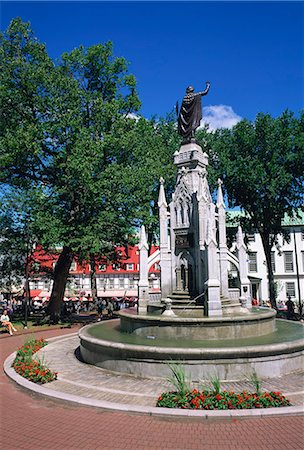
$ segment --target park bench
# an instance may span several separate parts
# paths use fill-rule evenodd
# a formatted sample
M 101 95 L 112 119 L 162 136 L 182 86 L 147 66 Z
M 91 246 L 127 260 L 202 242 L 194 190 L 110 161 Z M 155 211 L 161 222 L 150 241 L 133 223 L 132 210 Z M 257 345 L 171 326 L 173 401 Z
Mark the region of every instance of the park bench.
M 70 323 L 82 323 L 85 325 L 96 322 L 99 318 L 98 314 L 78 314 L 74 313 L 70 315 L 65 319 L 65 320 Z
M 0 324 L 0 332 L 2 333 L 6 332 L 9 333 L 8 328 L 4 325 L 1 323 Z

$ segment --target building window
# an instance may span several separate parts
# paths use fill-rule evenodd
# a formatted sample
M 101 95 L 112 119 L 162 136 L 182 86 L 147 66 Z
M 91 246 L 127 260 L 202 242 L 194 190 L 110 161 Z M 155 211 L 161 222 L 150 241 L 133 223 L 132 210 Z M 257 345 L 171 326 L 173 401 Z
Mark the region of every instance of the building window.
M 119 288 L 124 288 L 125 287 L 124 282 L 124 278 L 119 278 Z
M 301 239 L 304 240 L 304 229 L 301 229 Z
M 274 274 L 276 270 L 275 265 L 275 253 L 273 250 L 271 253 L 271 263 L 272 271 Z
M 134 280 L 135 279 L 131 278 L 129 280 L 129 286 L 131 289 L 134 288 Z
M 255 234 L 248 234 L 247 236 L 248 242 L 255 242 Z
M 132 271 L 134 269 L 134 265 L 132 263 L 128 263 L 126 266 L 127 271 Z
M 49 280 L 44 280 L 44 289 L 47 290 L 49 289 Z
M 109 289 L 114 289 L 114 278 L 109 278 Z
M 108 282 L 108 278 L 104 277 L 96 279 L 98 280 L 98 284 L 99 288 L 104 290 L 104 292 L 107 288 Z
M 118 270 L 119 272 L 120 268 L 120 264 L 118 263 L 113 263 L 112 266 L 113 271 L 114 270 Z
M 249 261 L 249 272 L 257 272 L 257 252 L 250 252 L 248 253 Z
M 106 264 L 99 264 L 98 269 L 101 271 L 106 271 Z
M 283 236 L 283 245 L 290 243 L 291 238 L 290 236 L 290 232 L 286 232 L 286 234 L 287 235 Z
M 288 299 L 289 295 L 291 297 L 295 297 L 295 283 L 293 282 L 286 282 L 286 295 Z
M 291 251 L 288 251 L 284 252 L 284 263 L 285 271 L 286 273 L 293 272 L 294 268 L 293 267 L 293 252 Z
M 31 283 L 31 289 L 35 290 L 39 289 L 39 285 L 38 280 L 33 280 Z
M 160 269 L 160 264 L 159 263 L 155 263 L 154 266 L 154 270 L 159 271 L 160 271 L 161 267 Z

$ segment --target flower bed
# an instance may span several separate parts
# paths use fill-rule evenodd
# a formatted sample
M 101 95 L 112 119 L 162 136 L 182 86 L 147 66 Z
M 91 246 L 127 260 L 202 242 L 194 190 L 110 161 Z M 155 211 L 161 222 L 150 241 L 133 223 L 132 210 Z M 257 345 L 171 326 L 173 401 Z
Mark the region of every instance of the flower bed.
M 18 374 L 22 376 L 30 381 L 37 383 L 43 384 L 55 380 L 57 377 L 57 373 L 52 371 L 46 367 L 45 363 L 38 359 L 33 359 L 33 355 L 39 350 L 44 347 L 47 343 L 43 338 L 39 339 L 35 339 L 31 338 L 21 347 L 17 350 L 16 356 L 12 364 L 12 366 Z
M 264 408 L 275 407 L 289 406 L 291 405 L 290 401 L 279 392 L 248 393 L 246 390 L 241 393 L 237 393 L 230 391 L 222 391 L 218 393 L 206 390 L 200 391 L 193 389 L 194 390 L 181 393 L 176 391 L 163 393 L 158 399 L 156 406 L 170 408 L 195 409 L 207 410 L 244 409 Z
M 291 406 L 290 401 L 279 392 L 262 392 L 261 387 L 262 383 L 255 371 L 250 375 L 250 380 L 255 389 L 255 393 L 250 393 L 245 390 L 241 393 L 237 393 L 230 391 L 221 390 L 221 384 L 218 376 L 212 377 L 210 381 L 214 389 L 204 389 L 200 391 L 196 389 L 191 390 L 186 380 L 184 367 L 179 363 L 175 364 L 173 363 L 169 365 L 172 374 L 167 380 L 174 386 L 175 390 L 173 391 L 162 393 L 158 399 L 156 405 L 158 407 L 206 410 L 248 409 Z

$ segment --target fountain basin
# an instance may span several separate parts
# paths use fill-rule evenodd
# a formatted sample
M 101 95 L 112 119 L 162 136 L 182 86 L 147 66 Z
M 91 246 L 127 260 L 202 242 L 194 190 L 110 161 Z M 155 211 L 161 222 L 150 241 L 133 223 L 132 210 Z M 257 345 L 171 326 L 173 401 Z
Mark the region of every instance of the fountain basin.
M 196 340 L 201 339 L 215 340 L 224 339 L 253 337 L 271 333 L 275 330 L 275 319 L 276 313 L 273 309 L 259 310 L 250 313 L 246 310 L 243 314 L 222 316 L 218 317 L 206 317 L 202 315 L 202 309 L 191 310 L 175 311 L 177 317 L 169 317 L 161 315 L 138 315 L 129 310 L 119 312 L 120 320 L 120 328 L 122 332 L 129 333 L 134 333 L 140 336 L 155 335 L 161 339 L 192 339 Z
M 86 362 L 109 370 L 146 377 L 155 377 L 166 378 L 170 373 L 169 363 L 180 362 L 184 365 L 186 373 L 193 381 L 208 380 L 216 374 L 221 380 L 243 380 L 245 376 L 255 371 L 261 379 L 284 375 L 303 370 L 304 362 L 304 352 L 303 325 L 282 320 L 276 320 L 276 331 L 263 336 L 252 338 L 217 340 L 164 339 L 147 334 L 146 337 L 122 332 L 119 328 L 119 320 L 110 322 L 89 325 L 81 329 L 79 333 L 80 341 L 80 350 L 83 360 Z

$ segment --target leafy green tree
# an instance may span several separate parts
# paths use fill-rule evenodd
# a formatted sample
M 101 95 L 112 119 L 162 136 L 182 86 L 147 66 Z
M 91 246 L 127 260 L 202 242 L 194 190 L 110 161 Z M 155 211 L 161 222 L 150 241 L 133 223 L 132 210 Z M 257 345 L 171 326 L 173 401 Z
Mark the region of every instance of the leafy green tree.
M 282 220 L 285 214 L 291 215 L 303 204 L 304 192 L 304 113 L 300 114 L 299 119 L 290 112 L 286 111 L 279 118 L 272 118 L 271 115 L 259 113 L 254 123 L 243 119 L 232 130 L 222 129 L 215 132 L 213 145 L 218 158 L 218 173 L 222 177 L 231 207 L 239 206 L 247 213 L 242 219 L 243 226 L 248 230 L 256 229 L 260 234 L 265 254 L 268 272 L 269 284 L 269 296 L 272 306 L 276 308 L 275 293 L 275 287 L 271 261 L 271 250 L 277 242 L 277 235 L 283 235 Z
M 25 295 L 25 327 L 27 324 L 27 307 L 30 299 L 29 280 L 33 264 L 33 255 L 36 238 L 33 232 L 30 208 L 28 200 L 28 193 L 18 188 L 10 192 L 10 195 L 3 196 L 0 201 L 0 272 L 1 276 L 0 281 L 0 288 L 5 292 L 12 295 L 17 288 L 21 293 Z
M 158 239 L 158 201 L 160 177 L 165 179 L 167 195 L 169 199 L 174 187 L 176 175 L 176 168 L 173 163 L 173 156 L 175 151 L 179 149 L 180 139 L 176 131 L 175 118 L 173 114 L 169 114 L 165 119 L 159 118 L 154 118 L 149 121 L 143 118 L 139 118 L 134 124 L 132 132 L 127 135 L 125 141 L 125 147 L 129 150 L 128 157 L 125 162 L 125 173 L 128 174 L 128 188 L 132 194 L 129 200 L 129 205 L 139 223 L 144 223 L 148 234 L 148 240 L 150 244 L 155 244 Z
M 0 54 L 1 89 L 0 100 L 4 112 L 0 121 L 0 181 L 3 186 L 17 186 L 21 189 L 35 188 L 32 216 L 34 230 L 40 242 L 46 249 L 60 243 L 63 247 L 54 271 L 54 282 L 50 302 L 50 312 L 57 321 L 71 262 L 75 255 L 88 260 L 97 253 L 111 252 L 114 244 L 124 241 L 133 226 L 140 206 L 133 200 L 140 197 L 137 190 L 141 188 L 140 184 L 135 185 L 132 179 L 138 179 L 137 169 L 141 173 L 142 168 L 133 163 L 129 148 L 125 145 L 138 123 L 131 117 L 140 107 L 134 76 L 128 74 L 125 58 L 114 58 L 111 43 L 101 44 L 87 48 L 81 47 L 63 55 L 57 66 L 48 56 L 44 45 L 37 40 L 27 24 L 16 18 L 1 37 Z
M 12 224 L 12 221 L 8 215 L 0 214 L 0 231 L 1 235 L 0 244 L 0 271 L 1 275 L 0 284 L 0 290 L 12 295 L 15 289 L 22 284 L 24 275 L 25 257 L 26 249 L 24 243 L 24 236 L 22 232 Z

